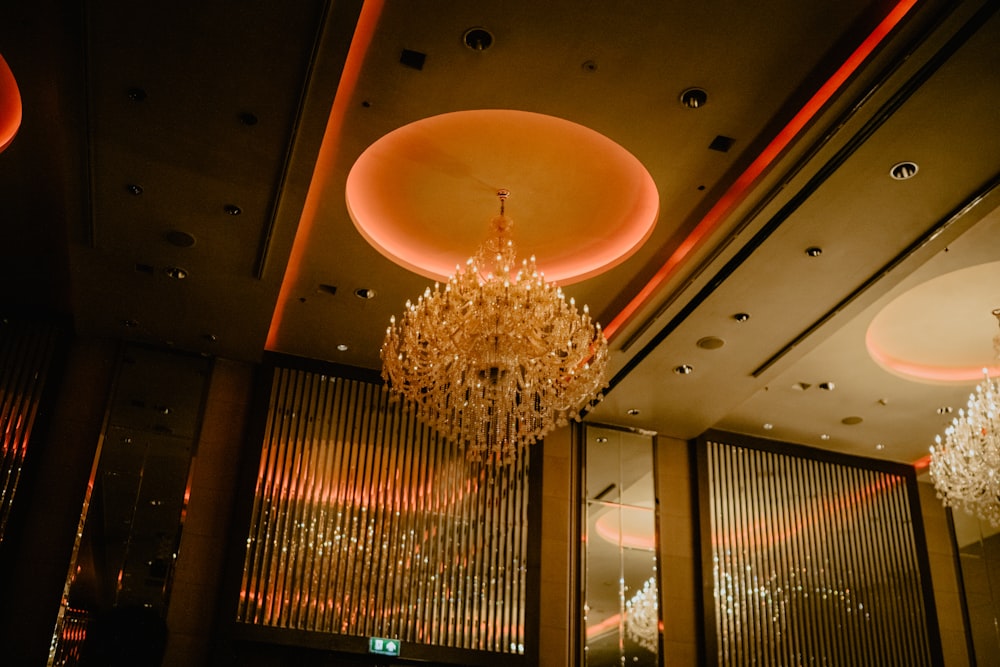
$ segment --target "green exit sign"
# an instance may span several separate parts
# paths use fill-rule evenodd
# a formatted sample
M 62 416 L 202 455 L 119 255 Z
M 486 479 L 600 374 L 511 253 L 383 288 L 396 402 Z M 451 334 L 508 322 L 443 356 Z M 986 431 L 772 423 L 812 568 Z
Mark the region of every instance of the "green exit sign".
M 400 644 L 399 640 L 386 638 L 369 637 L 369 653 L 390 656 L 400 656 Z

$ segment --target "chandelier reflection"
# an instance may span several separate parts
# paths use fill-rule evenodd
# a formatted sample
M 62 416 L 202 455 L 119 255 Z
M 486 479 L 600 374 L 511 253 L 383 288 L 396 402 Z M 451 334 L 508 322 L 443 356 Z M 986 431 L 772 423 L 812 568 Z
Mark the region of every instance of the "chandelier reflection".
M 513 223 L 505 214 L 504 204 L 510 192 L 500 190 L 500 214 L 491 220 L 492 234 L 463 268 L 459 266 L 444 286 L 428 287 L 415 304 L 408 301 L 401 320 L 391 319 L 381 351 L 383 376 L 392 391 L 414 402 L 421 420 L 466 448 L 470 458 L 491 462 L 509 462 L 528 446 L 579 415 L 579 411 L 603 391 L 608 350 L 600 325 L 592 322 L 586 305 L 578 312 L 573 299 L 566 301 L 561 290 L 545 280 L 532 257 L 517 265 L 516 250 L 510 234 Z
M 984 378 L 970 396 L 967 405 L 946 429 L 943 440 L 940 435 L 935 438 L 937 446 L 931 447 L 930 472 L 940 499 L 948 506 L 960 508 L 996 526 L 1000 525 L 1000 406 L 1000 381 L 989 377 L 988 371 L 984 369 Z M 1000 359 L 1000 333 L 993 338 L 994 353 Z M 1000 321 L 1000 308 L 991 312 Z
M 655 653 L 658 649 L 658 639 L 659 619 L 655 578 L 651 577 L 645 581 L 643 587 L 639 590 L 626 602 L 625 617 L 625 630 L 628 637 L 647 650 Z

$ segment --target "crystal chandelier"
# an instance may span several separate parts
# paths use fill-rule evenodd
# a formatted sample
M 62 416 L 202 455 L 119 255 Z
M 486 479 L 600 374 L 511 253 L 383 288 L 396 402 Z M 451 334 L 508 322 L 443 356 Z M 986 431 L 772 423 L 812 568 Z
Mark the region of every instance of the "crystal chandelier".
M 651 577 L 645 581 L 643 588 L 639 590 L 626 602 L 625 617 L 625 627 L 627 636 L 648 651 L 657 652 L 659 619 L 655 579 Z
M 400 322 L 392 317 L 381 350 L 384 378 L 393 392 L 412 401 L 422 421 L 465 447 L 470 458 L 493 462 L 509 462 L 523 449 L 579 415 L 580 408 L 601 396 L 608 353 L 607 344 L 599 324 L 592 323 L 586 306 L 579 313 L 572 298 L 567 304 L 562 292 L 537 270 L 534 257 L 523 261 L 516 271 L 516 249 L 509 236 L 513 223 L 503 210 L 509 191 L 500 190 L 500 214 L 491 220 L 492 234 L 463 268 L 459 266 L 444 286 L 428 287 L 415 304 L 408 301 Z
M 937 446 L 931 448 L 930 471 L 939 497 L 946 506 L 957 507 L 988 521 L 994 526 L 1000 525 L 1000 413 L 1000 380 L 989 378 L 988 371 L 984 369 L 984 378 L 970 396 L 965 410 L 959 410 L 959 415 L 945 431 L 943 441 L 940 435 L 935 438 Z M 1000 359 L 1000 333 L 993 338 L 994 352 Z M 1000 308 L 991 312 L 1000 321 Z

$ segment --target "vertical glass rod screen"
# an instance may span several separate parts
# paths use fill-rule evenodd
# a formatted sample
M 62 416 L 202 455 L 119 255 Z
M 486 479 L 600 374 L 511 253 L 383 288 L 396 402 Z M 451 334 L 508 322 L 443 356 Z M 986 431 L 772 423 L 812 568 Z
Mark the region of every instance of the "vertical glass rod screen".
M 707 472 L 709 525 L 707 539 L 714 588 L 707 606 L 714 610 L 714 646 L 719 665 L 736 666 L 763 664 L 914 667 L 932 664 L 928 619 L 906 476 L 898 474 L 709 440 L 703 444 L 703 472 Z
M 422 425 L 405 405 L 390 400 L 383 386 L 299 370 L 277 368 L 274 373 L 247 545 L 237 621 L 248 624 L 345 635 L 386 637 L 417 643 L 503 653 L 523 653 L 527 536 L 528 456 L 506 467 L 488 467 L 469 462 L 458 448 Z

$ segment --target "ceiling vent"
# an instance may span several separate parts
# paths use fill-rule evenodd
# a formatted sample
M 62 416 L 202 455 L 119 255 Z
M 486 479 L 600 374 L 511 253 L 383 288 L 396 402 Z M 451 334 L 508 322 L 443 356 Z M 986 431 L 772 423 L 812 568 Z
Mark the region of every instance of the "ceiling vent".
M 416 51 L 408 49 L 403 49 L 400 56 L 400 63 L 413 69 L 422 70 L 426 59 L 426 54 Z
M 717 135 L 709 145 L 709 149 L 715 151 L 726 153 L 731 149 L 735 142 L 735 139 L 721 135 Z

